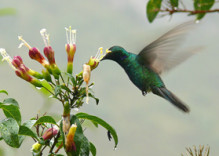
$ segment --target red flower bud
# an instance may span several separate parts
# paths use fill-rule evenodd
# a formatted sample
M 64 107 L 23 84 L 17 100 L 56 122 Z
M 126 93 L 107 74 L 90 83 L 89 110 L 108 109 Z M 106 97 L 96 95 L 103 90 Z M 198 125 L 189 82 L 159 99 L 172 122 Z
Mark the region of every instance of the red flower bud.
M 51 46 L 48 46 L 44 48 L 44 53 L 48 60 L 50 64 L 55 64 L 54 50 L 53 50 Z
M 34 47 L 30 49 L 29 50 L 29 54 L 30 58 L 35 60 L 42 64 L 43 63 L 45 59 L 38 49 Z
M 12 62 L 13 66 L 16 68 L 20 67 L 21 64 L 23 64 L 22 58 L 19 56 L 14 56 Z

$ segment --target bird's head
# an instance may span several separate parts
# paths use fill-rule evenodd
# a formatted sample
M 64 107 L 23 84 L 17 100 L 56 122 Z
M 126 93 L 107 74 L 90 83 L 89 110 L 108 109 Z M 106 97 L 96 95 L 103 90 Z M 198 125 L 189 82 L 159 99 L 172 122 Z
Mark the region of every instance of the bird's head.
M 101 59 L 101 61 L 103 60 L 110 59 L 108 60 L 113 60 L 117 62 L 122 61 L 128 57 L 128 52 L 123 48 L 119 46 L 114 46 L 112 47 L 107 50 L 107 54 Z

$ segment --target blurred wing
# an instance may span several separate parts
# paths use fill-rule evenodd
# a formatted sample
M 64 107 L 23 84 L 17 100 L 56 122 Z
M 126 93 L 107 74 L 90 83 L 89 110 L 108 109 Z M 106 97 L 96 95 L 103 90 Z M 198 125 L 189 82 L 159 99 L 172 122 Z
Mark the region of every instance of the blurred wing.
M 139 62 L 144 65 L 149 66 L 159 74 L 165 71 L 167 71 L 171 69 L 177 65 L 181 63 L 190 57 L 190 56 L 194 53 L 190 51 L 186 52 L 177 52 L 177 49 L 185 35 L 195 24 L 194 21 L 189 21 L 177 26 L 171 30 L 166 33 L 162 36 L 147 46 L 138 54 Z

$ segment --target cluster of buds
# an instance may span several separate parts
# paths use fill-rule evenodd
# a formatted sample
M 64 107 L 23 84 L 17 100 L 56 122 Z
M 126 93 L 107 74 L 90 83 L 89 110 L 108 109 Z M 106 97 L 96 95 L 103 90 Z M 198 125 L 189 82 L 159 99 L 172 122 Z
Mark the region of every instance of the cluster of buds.
M 1 48 L 0 51 L 0 52 L 3 57 L 3 62 L 4 60 L 8 62 L 11 67 L 15 70 L 16 75 L 25 80 L 29 82 L 35 86 L 38 87 L 42 87 L 41 81 L 37 80 L 43 78 L 43 76 L 37 72 L 33 70 L 28 68 L 24 65 L 23 61 L 20 56 L 16 56 L 12 59 L 7 53 L 6 50 Z M 33 76 L 37 78 L 30 77 Z
M 0 49 L 0 52 L 3 57 L 3 60 L 6 60 L 9 64 L 15 71 L 16 75 L 32 84 L 36 87 L 43 87 L 40 81 L 40 80 L 44 79 L 49 82 L 52 82 L 51 75 L 53 75 L 56 80 L 58 80 L 61 73 L 55 62 L 54 51 L 50 45 L 49 42 L 49 35 L 47 34 L 45 29 L 42 29 L 40 32 L 44 41 L 45 44 L 44 53 L 47 59 L 47 61 L 45 58 L 36 47 L 32 47 L 20 36 L 17 38 L 22 42 L 19 46 L 19 48 L 23 46 L 23 45 L 27 47 L 29 50 L 29 55 L 31 59 L 35 60 L 44 66 L 46 70 L 43 70 L 41 74 L 25 66 L 21 57 L 20 56 L 16 56 L 12 59 L 7 53 L 5 49 Z
M 3 60 L 6 60 L 15 71 L 16 75 L 32 84 L 37 87 L 43 87 L 40 80 L 45 79 L 47 82 L 52 83 L 52 79 L 51 76 L 52 76 L 57 80 L 59 80 L 60 75 L 61 77 L 61 72 L 57 65 L 55 61 L 54 51 L 50 45 L 49 35 L 47 34 L 46 29 L 41 29 L 40 33 L 43 39 L 45 45 L 44 49 L 44 53 L 45 57 L 42 55 L 38 48 L 34 47 L 32 47 L 21 37 L 23 36 L 18 36 L 18 39 L 22 42 L 19 46 L 20 49 L 22 46 L 26 46 L 28 49 L 30 58 L 40 63 L 45 69 L 43 69 L 41 74 L 25 66 L 20 56 L 16 56 L 12 59 L 6 52 L 5 49 L 0 49 L 0 52 L 3 57 Z M 68 59 L 67 68 L 67 73 L 72 74 L 73 72 L 73 63 L 74 57 L 76 50 L 76 30 L 72 30 L 70 26 L 69 28 L 65 28 L 66 32 L 67 44 L 65 45 L 65 49 L 67 53 L 67 61 Z M 95 57 L 92 56 L 87 63 L 83 65 L 83 71 L 77 75 L 79 76 L 83 76 L 83 78 L 86 83 L 86 93 L 87 97 L 86 99 L 86 103 L 88 103 L 88 86 L 90 78 L 90 72 L 96 68 L 99 64 L 100 61 L 104 56 L 102 47 L 100 47 Z
M 43 39 L 45 46 L 43 51 L 45 56 L 45 57 L 42 55 L 38 48 L 34 47 L 32 47 L 21 37 L 23 36 L 18 36 L 18 39 L 22 42 L 19 46 L 20 49 L 22 46 L 26 46 L 28 49 L 30 58 L 40 63 L 40 64 L 46 69 L 42 70 L 42 74 L 39 73 L 25 66 L 20 56 L 16 56 L 12 59 L 8 54 L 5 49 L 0 48 L 0 53 L 3 57 L 3 60 L 7 61 L 11 67 L 15 70 L 16 75 L 32 84 L 37 87 L 42 87 L 40 80 L 44 79 L 49 82 L 51 83 L 52 81 L 51 75 L 52 76 L 57 80 L 59 80 L 60 75 L 61 77 L 61 72 L 58 67 L 55 61 L 54 51 L 50 45 L 49 35 L 47 34 L 46 29 L 41 29 L 40 33 Z M 76 49 L 76 30 L 71 30 L 71 27 L 68 28 L 70 29 L 66 29 L 67 37 L 66 52 L 67 50 L 68 60 L 67 71 L 68 73 L 72 73 L 73 65 L 73 60 Z M 69 36 L 68 34 L 69 31 Z

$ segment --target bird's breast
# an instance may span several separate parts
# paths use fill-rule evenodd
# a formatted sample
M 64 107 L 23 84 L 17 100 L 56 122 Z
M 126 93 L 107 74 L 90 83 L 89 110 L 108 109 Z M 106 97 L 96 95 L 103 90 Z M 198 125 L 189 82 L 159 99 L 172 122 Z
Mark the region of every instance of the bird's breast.
M 149 88 L 149 83 L 148 85 L 147 80 L 149 77 L 148 70 L 144 67 L 136 62 L 130 62 L 128 63 L 124 66 L 123 67 L 129 78 L 136 86 L 137 87 L 142 91 L 147 91 Z
M 140 64 L 136 61 L 128 61 L 121 65 L 122 64 L 120 64 L 123 68 L 127 74 L 129 78 L 133 83 L 136 87 L 137 87 L 142 91 L 146 91 L 146 92 L 150 91 L 152 86 L 160 87 L 164 86 L 163 82 L 160 77 L 159 75 L 149 68 L 146 67 Z

